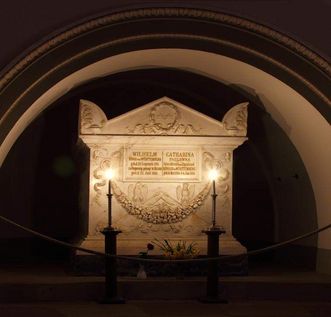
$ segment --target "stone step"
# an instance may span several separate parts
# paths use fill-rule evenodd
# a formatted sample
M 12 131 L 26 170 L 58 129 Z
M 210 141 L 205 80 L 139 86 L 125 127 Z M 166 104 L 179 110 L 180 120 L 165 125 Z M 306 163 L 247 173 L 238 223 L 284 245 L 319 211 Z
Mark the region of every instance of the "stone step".
M 305 281 L 302 277 L 298 279 L 289 278 L 243 277 L 225 277 L 220 279 L 220 295 L 230 301 L 255 300 L 323 301 L 331 301 L 331 283 L 330 278 L 325 280 L 315 279 L 308 279 Z M 77 278 L 71 277 L 67 279 L 60 278 L 59 280 L 43 281 L 23 281 L 5 282 L 0 284 L 0 302 L 21 302 L 54 301 L 101 300 L 104 290 L 104 282 L 103 277 L 81 277 Z M 129 300 L 191 300 L 197 299 L 205 295 L 205 278 L 187 278 L 183 279 L 167 278 L 148 278 L 144 280 L 140 280 L 135 278 L 120 278 L 118 284 L 119 294 Z

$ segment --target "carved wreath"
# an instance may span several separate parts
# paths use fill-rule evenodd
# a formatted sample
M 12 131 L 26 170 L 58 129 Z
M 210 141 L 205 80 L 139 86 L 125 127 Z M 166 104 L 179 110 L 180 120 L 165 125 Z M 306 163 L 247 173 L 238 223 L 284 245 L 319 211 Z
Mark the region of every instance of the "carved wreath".
M 126 211 L 131 215 L 135 216 L 144 221 L 148 223 L 159 224 L 164 224 L 175 223 L 180 222 L 186 218 L 200 207 L 208 195 L 210 188 L 210 183 L 207 183 L 203 188 L 189 203 L 185 204 L 177 204 L 173 207 L 168 204 L 150 206 L 148 207 L 137 204 L 124 193 L 115 182 L 112 182 L 113 193 L 117 200 Z M 165 193 L 159 193 L 163 195 L 168 195 Z

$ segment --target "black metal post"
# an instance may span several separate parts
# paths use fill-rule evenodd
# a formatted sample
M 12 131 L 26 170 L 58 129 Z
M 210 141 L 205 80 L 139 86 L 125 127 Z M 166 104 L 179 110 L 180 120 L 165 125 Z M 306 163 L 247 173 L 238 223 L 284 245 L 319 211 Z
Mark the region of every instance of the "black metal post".
M 117 291 L 117 261 L 115 257 L 107 256 L 105 259 L 105 296 L 101 303 L 108 304 L 124 304 L 125 302 L 124 298 L 118 296 Z M 105 237 L 105 253 L 111 255 L 116 255 L 116 251 L 117 249 L 116 245 L 117 239 L 117 235 L 122 232 L 111 227 L 105 227 L 101 232 Z
M 219 265 L 217 260 L 209 260 L 208 263 L 207 272 L 206 295 L 205 297 L 201 298 L 201 301 L 205 303 L 227 303 L 227 301 L 219 297 L 219 274 L 218 269 Z M 225 232 L 224 230 L 217 227 L 212 227 L 207 230 L 201 231 L 207 235 L 208 247 L 208 251 L 207 253 L 208 257 L 219 257 L 219 236 Z
M 106 304 L 124 304 L 125 302 L 124 298 L 118 296 L 117 291 L 117 261 L 116 257 L 117 251 L 117 235 L 122 231 L 117 230 L 112 227 L 112 198 L 111 185 L 111 181 L 109 178 L 108 185 L 108 227 L 105 227 L 101 232 L 105 237 L 105 253 L 110 256 L 105 256 L 105 296 L 101 302 L 101 303 Z

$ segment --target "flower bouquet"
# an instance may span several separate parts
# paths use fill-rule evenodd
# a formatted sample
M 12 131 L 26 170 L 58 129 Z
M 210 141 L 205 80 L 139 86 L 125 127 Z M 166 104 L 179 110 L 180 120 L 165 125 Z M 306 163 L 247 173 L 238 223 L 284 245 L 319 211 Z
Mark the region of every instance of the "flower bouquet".
M 157 239 L 153 240 L 155 241 L 152 241 L 155 245 L 159 247 L 162 252 L 164 257 L 172 259 L 180 259 L 191 258 L 196 257 L 199 253 L 199 251 L 195 242 L 188 243 L 185 241 L 181 240 L 174 244 L 166 239 L 165 239 L 161 241 Z

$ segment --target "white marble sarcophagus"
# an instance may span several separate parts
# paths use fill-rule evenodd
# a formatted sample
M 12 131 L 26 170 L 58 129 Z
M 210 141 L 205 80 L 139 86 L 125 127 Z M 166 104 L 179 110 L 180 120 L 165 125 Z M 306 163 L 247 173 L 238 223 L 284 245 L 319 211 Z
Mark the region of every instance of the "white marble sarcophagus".
M 105 177 L 105 171 L 110 168 L 116 173 L 112 183 L 113 198 L 112 203 L 112 224 L 123 232 L 118 237 L 118 254 L 136 254 L 145 249 L 146 244 L 154 239 L 184 240 L 188 242 L 196 242 L 201 254 L 206 254 L 206 236 L 201 232 L 211 225 L 212 210 L 211 185 L 208 175 L 209 169 L 217 169 L 219 176 L 216 182 L 217 201 L 216 220 L 227 231 L 221 238 L 220 249 L 222 254 L 235 254 L 247 251 L 232 235 L 232 164 L 233 150 L 246 140 L 247 126 L 247 103 L 238 104 L 229 110 L 221 122 L 194 110 L 167 97 L 163 97 L 110 120 L 96 104 L 86 100 L 80 100 L 79 139 L 89 148 L 89 184 L 88 211 L 88 233 L 81 246 L 97 250 L 104 250 L 104 238 L 100 231 L 107 225 L 108 217 L 107 181 Z

